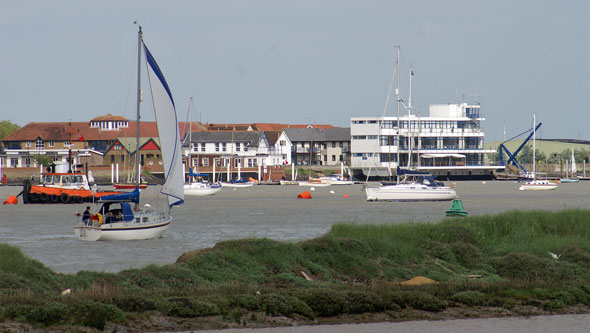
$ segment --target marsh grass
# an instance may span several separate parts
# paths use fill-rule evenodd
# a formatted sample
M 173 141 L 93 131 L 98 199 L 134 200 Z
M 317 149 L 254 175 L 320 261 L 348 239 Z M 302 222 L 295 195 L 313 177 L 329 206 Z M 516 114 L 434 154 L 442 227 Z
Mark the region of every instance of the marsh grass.
M 24 255 L 18 248 L 0 243 L 0 319 L 21 321 L 39 326 L 80 325 L 103 329 L 108 322 L 123 322 L 128 318 L 140 318 L 142 313 L 156 311 L 170 317 L 186 318 L 219 315 L 231 322 L 262 321 L 260 313 L 310 319 L 370 312 L 396 311 L 407 308 L 436 312 L 451 306 L 499 306 L 508 308 L 520 305 L 532 306 L 551 311 L 578 304 L 590 305 L 590 220 L 590 210 L 567 210 L 558 212 L 511 212 L 495 215 L 448 219 L 440 223 L 363 225 L 337 224 L 326 234 L 319 238 L 293 243 L 262 239 L 246 239 L 220 242 L 213 248 L 186 253 L 173 264 L 127 270 L 116 274 L 84 271 L 76 274 L 58 274 Z M 422 276 L 438 281 L 433 285 L 409 286 L 398 283 L 416 276 Z M 562 255 L 554 260 L 548 252 Z M 71 294 L 60 295 L 67 288 L 71 288 Z

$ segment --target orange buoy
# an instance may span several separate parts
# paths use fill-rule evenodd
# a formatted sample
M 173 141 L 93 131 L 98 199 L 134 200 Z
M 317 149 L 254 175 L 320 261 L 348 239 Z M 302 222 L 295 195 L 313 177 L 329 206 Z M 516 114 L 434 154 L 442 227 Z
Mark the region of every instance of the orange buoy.
M 10 196 L 5 200 L 3 204 L 5 205 L 8 204 L 17 204 L 18 202 L 18 198 L 15 196 L 12 195 Z
M 344 198 L 347 198 L 345 199 L 349 198 L 349 195 L 345 194 L 347 195 L 344 195 Z
M 312 197 L 311 198 L 311 193 L 309 191 L 305 191 L 303 192 L 299 194 L 298 194 L 297 198 L 300 199 L 311 199 Z

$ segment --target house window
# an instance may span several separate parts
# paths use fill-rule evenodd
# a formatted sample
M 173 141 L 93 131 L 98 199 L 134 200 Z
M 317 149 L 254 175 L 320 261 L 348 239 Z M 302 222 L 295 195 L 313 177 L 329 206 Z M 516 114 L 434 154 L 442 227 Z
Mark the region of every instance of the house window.
M 280 140 L 280 146 L 286 146 L 286 140 Z
M 332 142 L 332 148 L 336 148 L 336 142 Z
M 226 150 L 227 146 L 226 148 L 226 143 L 222 143 L 222 151 L 225 152 L 226 152 L 227 148 Z
M 219 143 L 215 143 L 215 151 L 218 152 L 219 152 Z
M 336 155 L 332 155 L 332 161 L 336 161 Z
M 236 143 L 236 147 L 235 145 L 236 149 L 236 151 L 240 151 L 241 145 L 241 143 Z
M 250 168 L 253 167 L 253 159 L 247 159 L 248 168 L 249 166 Z
M 220 162 L 220 158 L 214 158 L 214 164 L 215 166 L 219 166 L 221 165 Z
M 49 141 L 49 146 L 50 148 L 55 146 L 55 142 L 53 141 Z M 64 144 L 65 146 L 65 141 Z
M 202 161 L 202 165 L 205 166 L 209 166 L 209 158 L 202 158 L 201 161 Z
M 115 156 L 113 155 L 111 155 L 110 158 L 111 163 L 114 163 L 115 161 Z
M 122 164 L 123 163 L 125 162 L 125 155 L 121 155 L 121 160 L 120 158 Z
M 207 151 L 205 150 L 206 148 L 206 143 L 202 143 L 201 146 L 201 151 L 203 152 Z
M 343 144 L 345 144 L 343 142 L 339 142 L 339 147 L 342 148 L 343 148 Z M 377 139 L 377 136 L 371 136 L 371 139 Z
M 18 160 L 19 162 L 18 158 L 10 158 L 10 166 L 15 167 L 19 166 L 18 165 Z
M 39 138 L 39 139 L 36 140 L 36 150 L 44 150 L 44 144 L 43 140 Z
M 26 148 L 30 148 L 32 146 L 32 142 L 30 141 L 26 141 L 25 146 Z
M 122 146 L 120 144 L 116 144 L 113 148 L 113 150 L 118 151 L 122 150 Z

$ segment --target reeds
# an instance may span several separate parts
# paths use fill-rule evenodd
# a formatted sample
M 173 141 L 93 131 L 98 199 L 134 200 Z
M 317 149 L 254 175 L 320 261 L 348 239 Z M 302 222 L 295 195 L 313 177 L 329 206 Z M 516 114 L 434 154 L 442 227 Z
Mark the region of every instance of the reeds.
M 265 312 L 268 316 L 298 316 L 309 320 L 320 317 L 369 312 L 399 311 L 407 307 L 429 311 L 438 311 L 457 304 L 465 306 L 500 306 L 531 305 L 546 310 L 554 310 L 576 304 L 590 304 L 590 210 L 565 210 L 558 212 L 533 211 L 523 212 L 516 211 L 495 215 L 448 219 L 440 223 L 362 225 L 337 223 L 325 236 L 297 243 L 281 242 L 268 239 L 248 239 L 220 242 L 213 248 L 184 254 L 175 264 L 161 266 L 153 265 L 118 273 L 80 272 L 76 274 L 57 274 L 36 261 L 24 256 L 20 250 L 12 246 L 0 244 L 0 318 L 47 326 L 62 324 L 89 326 L 102 329 L 110 322 L 123 322 L 127 318 L 136 318 L 150 311 L 156 311 L 166 316 L 198 318 L 202 316 L 219 315 L 231 321 L 259 317 L 253 313 Z M 400 282 L 421 275 L 434 280 L 439 284 L 416 286 L 401 286 Z M 71 294 L 61 295 L 64 289 L 71 289 Z

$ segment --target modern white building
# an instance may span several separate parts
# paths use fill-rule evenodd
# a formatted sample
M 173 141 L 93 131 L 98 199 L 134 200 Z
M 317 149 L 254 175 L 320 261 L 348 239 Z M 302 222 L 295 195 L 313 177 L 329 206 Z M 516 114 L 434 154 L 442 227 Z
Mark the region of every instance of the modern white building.
M 386 177 L 395 174 L 397 167 L 409 167 L 421 171 L 428 171 L 439 178 L 454 179 L 483 179 L 492 178 L 495 170 L 503 170 L 504 166 L 493 166 L 485 165 L 485 155 L 497 151 L 484 149 L 484 134 L 481 128 L 481 121 L 485 120 L 480 114 L 480 105 L 463 104 L 448 104 L 430 105 L 428 118 L 414 115 L 399 117 L 351 117 L 351 170 L 357 175 Z

